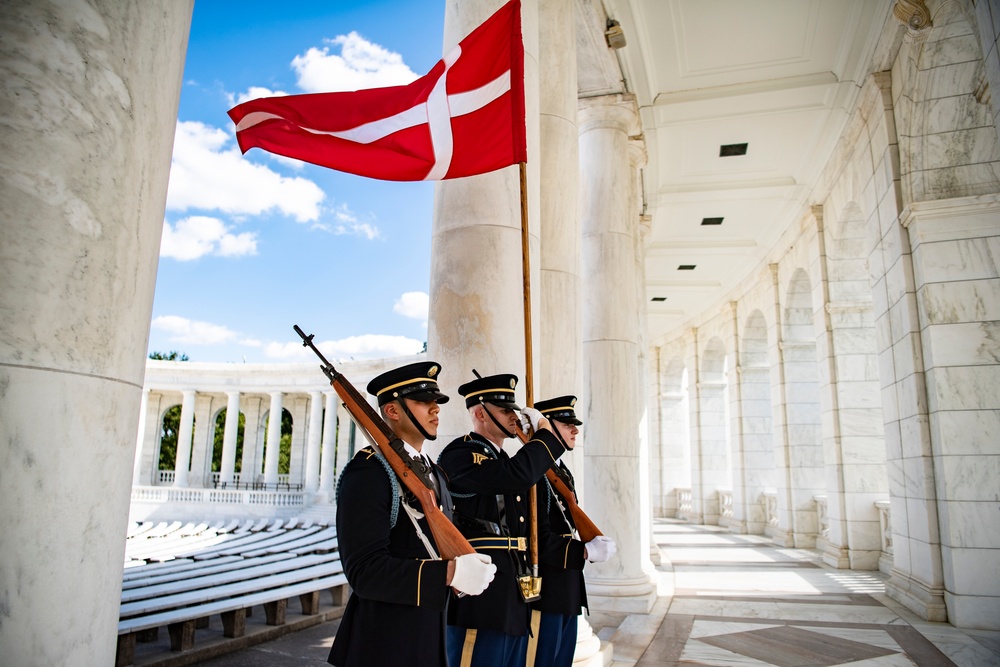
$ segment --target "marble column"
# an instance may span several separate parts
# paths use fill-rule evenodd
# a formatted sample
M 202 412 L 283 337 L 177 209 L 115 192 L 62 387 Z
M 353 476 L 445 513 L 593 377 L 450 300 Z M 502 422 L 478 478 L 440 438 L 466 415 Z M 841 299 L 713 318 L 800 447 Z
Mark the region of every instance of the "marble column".
M 189 474 L 191 462 L 192 441 L 195 418 L 196 391 L 192 390 L 183 390 L 182 395 L 181 415 L 179 421 L 175 454 L 175 473 L 174 486 L 186 488 L 189 484 Z
M 292 419 L 292 432 L 290 442 L 290 450 L 288 478 L 290 483 L 304 483 L 304 474 L 306 453 L 307 415 L 307 398 L 303 395 L 293 395 L 289 409 Z
M 339 477 L 346 465 L 350 460 L 356 450 L 368 445 L 363 441 L 364 437 L 356 432 L 356 428 L 348 410 L 338 400 L 336 411 L 338 428 L 337 433 L 335 477 Z M 359 443 L 352 443 L 352 438 L 363 440 Z M 334 484 L 333 492 L 337 492 Z
M 199 488 L 211 487 L 211 472 L 216 426 L 216 398 L 210 394 L 198 393 L 195 403 L 195 419 L 188 485 Z
M 428 336 L 428 357 L 443 363 L 439 382 L 444 392 L 458 399 L 457 386 L 474 378 L 472 368 L 485 375 L 497 373 L 516 373 L 523 382 L 516 391 L 523 401 L 525 369 L 519 169 L 514 166 L 478 176 L 439 182 L 435 189 Z M 538 60 L 537 4 L 532 2 L 522 4 L 522 28 L 525 50 L 525 93 L 528 152 L 528 201 L 532 254 L 532 285 L 538 285 L 539 160 Z M 445 8 L 444 51 L 448 51 L 503 4 L 504 0 L 447 0 Z M 461 409 L 442 410 L 438 440 L 427 447 L 433 457 L 453 438 L 470 430 L 469 416 Z M 538 298 L 532 303 L 532 321 L 538 322 Z
M 583 313 L 584 401 L 580 411 L 587 425 L 588 441 L 585 456 L 588 512 L 598 526 L 608 526 L 619 546 L 618 556 L 606 563 L 588 566 L 588 592 L 594 609 L 648 613 L 657 595 L 650 574 L 648 529 L 641 521 L 642 489 L 640 434 L 644 389 L 641 383 L 640 314 L 635 256 L 635 241 L 639 221 L 627 138 L 638 130 L 638 116 L 632 99 L 617 95 L 581 100 L 579 111 L 581 180 L 582 252 L 584 266 L 583 291 L 588 294 Z
M 280 451 L 281 429 L 283 402 L 283 393 L 273 391 L 270 395 L 270 404 L 264 458 L 264 484 L 274 485 L 278 482 L 278 470 Z
M 240 391 L 229 391 L 227 395 L 227 409 L 224 430 L 222 456 L 219 481 L 220 487 L 224 485 L 231 485 L 234 480 L 236 451 L 238 439 L 240 404 Z
M 149 388 L 143 388 L 140 404 L 139 415 L 139 423 L 137 428 L 136 447 L 133 465 L 132 485 L 135 486 L 141 483 L 141 475 L 143 460 L 143 445 L 146 438 L 146 424 L 148 408 Z
M 308 430 L 304 478 L 304 489 L 310 493 L 314 493 L 319 489 L 320 448 L 323 420 L 323 411 L 322 392 L 316 391 L 310 393 L 310 406 L 309 419 L 307 427 Z
M 334 483 L 336 475 L 336 460 L 337 408 L 337 394 L 333 391 L 322 392 L 325 400 L 325 410 L 322 437 L 322 449 L 320 463 L 319 493 L 321 502 L 331 502 L 333 498 Z
M 136 437 L 168 173 L 192 2 L 179 1 L 58 3 L 4 1 L 0 10 L 0 118 L 0 195 L 6 220 L 0 227 L 0 438 L 0 484 L 4 498 L 0 515 L 0 595 L 3 609 L 0 627 L 0 657 L 9 665 L 104 665 L 114 663 L 119 598 Z
M 241 485 L 255 482 L 261 469 L 261 461 L 258 456 L 262 399 L 258 396 L 244 396 L 242 399 L 245 425 L 240 478 Z

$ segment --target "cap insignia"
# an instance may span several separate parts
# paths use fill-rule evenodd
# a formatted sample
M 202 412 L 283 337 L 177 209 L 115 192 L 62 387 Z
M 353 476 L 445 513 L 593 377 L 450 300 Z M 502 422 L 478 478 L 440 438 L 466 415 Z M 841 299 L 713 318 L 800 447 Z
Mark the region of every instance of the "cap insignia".
M 571 407 L 575 406 L 576 400 L 575 398 L 571 400 L 570 405 Z
M 511 378 L 510 385 L 511 389 L 514 389 L 516 386 L 516 380 L 512 379 Z
M 438 366 L 434 365 L 436 366 L 431 366 L 429 370 L 428 371 L 428 376 L 432 378 L 437 374 L 439 370 Z

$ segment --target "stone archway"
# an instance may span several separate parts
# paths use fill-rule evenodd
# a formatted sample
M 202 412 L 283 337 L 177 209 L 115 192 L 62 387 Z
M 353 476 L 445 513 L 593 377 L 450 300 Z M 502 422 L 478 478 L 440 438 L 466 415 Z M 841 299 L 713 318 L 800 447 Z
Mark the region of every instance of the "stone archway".
M 778 451 L 779 479 L 778 506 L 778 526 L 773 531 L 775 539 L 789 546 L 814 548 L 819 528 L 815 497 L 824 491 L 824 463 L 821 439 L 821 423 L 812 284 L 807 273 L 801 268 L 794 272 L 787 288 L 783 316 L 783 338 L 780 344 L 785 386 L 784 423 L 784 446 Z
M 775 470 L 775 453 L 773 436 L 771 367 L 768 353 L 767 324 L 760 310 L 754 310 L 747 319 L 741 340 L 742 345 L 740 373 L 742 412 L 743 467 L 744 505 L 742 511 L 746 521 L 747 533 L 764 535 L 766 523 L 764 493 L 774 493 L 777 485 Z

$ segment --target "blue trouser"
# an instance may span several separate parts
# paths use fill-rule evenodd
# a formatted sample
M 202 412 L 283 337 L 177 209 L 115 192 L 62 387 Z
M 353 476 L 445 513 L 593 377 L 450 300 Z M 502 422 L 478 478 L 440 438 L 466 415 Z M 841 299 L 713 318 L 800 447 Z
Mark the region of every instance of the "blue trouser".
M 532 611 L 532 629 L 534 636 L 529 639 L 527 667 L 570 667 L 573 661 L 577 640 L 578 615 L 570 615 L 542 612 Z M 540 613 L 540 619 L 536 618 Z
M 526 667 L 527 636 L 511 636 L 499 631 L 469 629 L 448 625 L 446 632 L 446 649 L 449 667 Z

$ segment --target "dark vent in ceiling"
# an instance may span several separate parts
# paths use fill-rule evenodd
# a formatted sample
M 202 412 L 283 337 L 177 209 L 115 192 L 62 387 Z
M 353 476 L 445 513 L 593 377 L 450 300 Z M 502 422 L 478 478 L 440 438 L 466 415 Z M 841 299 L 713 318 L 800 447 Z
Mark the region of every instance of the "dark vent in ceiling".
M 667 300 L 667 297 L 652 297 L 651 300 L 653 302 L 663 302 Z
M 701 224 L 703 226 L 722 225 L 724 217 L 707 217 L 702 219 Z
M 685 271 L 690 270 L 694 270 L 697 266 L 692 264 L 691 265 L 685 264 L 683 264 L 678 266 L 678 270 L 683 270 Z
M 738 144 L 721 145 L 719 157 L 739 156 L 746 155 L 748 146 L 747 142 Z

